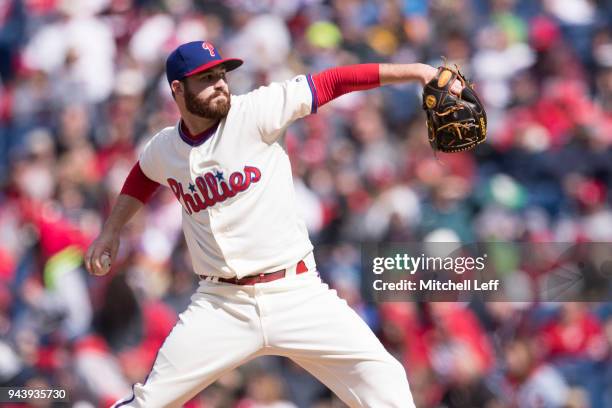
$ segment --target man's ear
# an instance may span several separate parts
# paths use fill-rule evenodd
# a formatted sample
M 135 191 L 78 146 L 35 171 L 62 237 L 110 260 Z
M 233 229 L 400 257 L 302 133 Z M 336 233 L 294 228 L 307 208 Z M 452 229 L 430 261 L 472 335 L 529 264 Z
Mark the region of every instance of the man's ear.
M 174 95 L 183 94 L 184 90 L 182 81 L 177 80 L 173 80 L 171 84 L 171 88 Z

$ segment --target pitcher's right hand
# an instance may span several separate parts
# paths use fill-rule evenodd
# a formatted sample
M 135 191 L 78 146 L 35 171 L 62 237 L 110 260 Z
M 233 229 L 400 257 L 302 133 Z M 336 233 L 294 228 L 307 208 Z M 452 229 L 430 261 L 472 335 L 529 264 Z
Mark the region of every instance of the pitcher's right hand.
M 105 275 L 110 271 L 110 267 L 114 261 L 116 257 L 120 239 L 118 234 L 102 232 L 94 242 L 90 246 L 84 258 L 86 268 L 89 273 L 96 276 L 101 276 Z M 110 260 L 103 260 L 107 255 Z

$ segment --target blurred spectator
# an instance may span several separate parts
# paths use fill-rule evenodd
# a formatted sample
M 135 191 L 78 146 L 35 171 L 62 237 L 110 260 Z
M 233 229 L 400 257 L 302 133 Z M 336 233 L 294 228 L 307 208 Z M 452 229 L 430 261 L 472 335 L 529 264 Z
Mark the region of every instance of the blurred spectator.
M 517 338 L 508 342 L 506 346 L 504 355 L 507 368 L 506 377 L 507 398 L 510 406 L 518 406 L 527 408 L 544 407 L 557 407 L 566 406 L 569 398 L 569 389 L 562 377 L 554 368 L 539 361 L 533 348 L 533 341 L 526 339 Z
M 563 375 L 569 384 L 583 387 L 588 392 L 591 406 L 603 406 L 604 402 L 603 397 L 606 387 L 605 373 L 603 369 L 609 361 L 610 351 L 601 324 L 597 319 L 587 308 L 585 304 L 577 303 L 565 303 L 560 306 L 559 316 L 543 328 L 543 332 L 541 336 L 542 345 L 548 358 Z

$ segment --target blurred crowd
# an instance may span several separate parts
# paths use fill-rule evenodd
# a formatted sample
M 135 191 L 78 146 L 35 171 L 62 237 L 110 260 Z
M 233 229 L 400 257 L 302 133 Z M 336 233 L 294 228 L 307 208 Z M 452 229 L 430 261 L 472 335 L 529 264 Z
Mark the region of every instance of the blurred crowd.
M 163 73 L 166 55 L 179 44 L 200 38 L 213 42 L 225 57 L 243 58 L 246 64 L 228 75 L 231 92 L 237 95 L 261 85 L 334 66 L 366 62 L 425 63 L 440 65 L 442 55 L 473 79 L 488 109 L 489 137 L 475 152 L 450 155 L 433 154 L 428 145 L 418 83 L 348 94 L 288 128 L 283 142 L 291 159 L 298 200 L 312 238 L 321 275 L 369 323 L 386 347 L 405 365 L 418 408 L 522 407 L 612 407 L 612 302 L 551 303 L 368 303 L 361 292 L 360 243 L 413 241 L 612 242 L 612 0 L 259 0 L 0 0 L 0 386 L 52 386 L 67 389 L 74 407 L 105 406 L 130 393 L 131 384 L 145 379 L 160 346 L 197 286 L 181 231 L 181 209 L 168 189 L 161 189 L 122 234 L 119 260 L 108 277 L 89 277 L 81 264 L 84 250 L 96 236 L 144 142 L 162 128 L 176 123 L 178 115 Z M 187 404 L 193 408 L 274 408 L 342 406 L 327 389 L 290 361 L 265 357 L 228 374 Z M 599 271 L 602 285 L 610 285 L 612 253 Z M 516 257 L 504 263 L 518 272 L 522 261 Z

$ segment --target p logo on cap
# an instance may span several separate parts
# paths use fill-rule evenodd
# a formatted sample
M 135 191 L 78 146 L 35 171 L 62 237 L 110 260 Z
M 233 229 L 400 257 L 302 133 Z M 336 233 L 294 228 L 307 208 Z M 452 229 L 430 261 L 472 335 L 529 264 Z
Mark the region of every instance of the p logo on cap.
M 211 57 L 214 57 L 215 55 L 215 51 L 214 47 L 211 43 L 204 41 L 202 44 L 202 48 L 203 48 L 209 51 Z
M 229 71 L 236 69 L 243 64 L 243 60 L 231 58 L 227 59 L 222 58 L 220 54 L 213 44 L 207 41 L 193 41 L 179 46 L 169 55 L 166 61 L 166 73 L 168 82 L 171 83 L 175 80 L 179 80 L 203 71 L 222 65 Z

